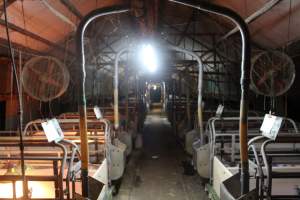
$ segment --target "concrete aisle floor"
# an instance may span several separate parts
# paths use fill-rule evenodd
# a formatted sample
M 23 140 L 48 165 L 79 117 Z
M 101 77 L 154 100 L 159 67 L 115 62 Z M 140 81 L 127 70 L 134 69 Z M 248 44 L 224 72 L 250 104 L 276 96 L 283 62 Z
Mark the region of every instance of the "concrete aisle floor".
M 172 134 L 170 125 L 167 118 L 157 113 L 148 114 L 145 124 L 143 140 L 144 138 L 144 146 L 143 150 L 134 152 L 129 163 L 126 170 L 119 193 L 114 199 L 119 200 L 204 200 L 208 199 L 205 193 L 199 175 L 189 176 L 183 175 L 183 168 L 181 167 L 181 163 L 185 158 L 183 152 L 176 142 Z

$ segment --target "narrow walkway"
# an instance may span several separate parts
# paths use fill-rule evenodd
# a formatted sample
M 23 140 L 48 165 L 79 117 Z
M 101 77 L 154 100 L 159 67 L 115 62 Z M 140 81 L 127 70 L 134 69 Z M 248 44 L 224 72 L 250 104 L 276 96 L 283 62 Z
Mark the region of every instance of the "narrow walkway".
M 133 153 L 130 164 L 127 168 L 119 193 L 114 199 L 121 200 L 206 200 L 207 198 L 202 185 L 200 177 L 196 175 L 192 176 L 183 175 L 183 168 L 181 167 L 181 163 L 184 159 L 184 154 L 180 148 L 176 143 L 175 139 L 171 131 L 171 127 L 166 117 L 162 116 L 158 113 L 153 113 L 148 115 L 145 122 L 144 135 L 144 146 L 143 151 Z

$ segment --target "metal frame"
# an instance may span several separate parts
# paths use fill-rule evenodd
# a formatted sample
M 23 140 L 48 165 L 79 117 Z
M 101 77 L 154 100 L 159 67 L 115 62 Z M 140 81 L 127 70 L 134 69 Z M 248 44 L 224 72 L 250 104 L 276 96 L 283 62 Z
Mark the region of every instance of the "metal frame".
M 227 121 L 231 122 L 235 121 L 239 122 L 239 117 L 226 117 L 222 118 L 214 117 L 208 120 L 206 127 L 206 132 L 204 133 L 208 134 L 209 141 L 210 147 L 210 168 L 209 166 L 210 172 L 210 179 L 211 181 L 213 176 L 212 172 L 213 164 L 213 159 L 216 154 L 215 153 L 216 139 L 219 137 L 227 137 L 231 138 L 231 161 L 233 163 L 235 163 L 236 159 L 235 160 L 236 151 L 235 149 L 236 145 L 239 141 L 237 140 L 239 135 L 238 136 L 238 131 L 226 131 L 226 133 L 219 132 L 219 134 L 216 130 L 216 122 L 220 122 L 224 123 Z M 292 129 L 293 133 L 300 133 L 296 124 L 293 120 L 289 118 L 285 118 L 283 122 L 288 122 L 292 125 Z M 248 121 L 257 121 L 262 122 L 264 118 L 262 117 L 248 117 Z M 260 135 L 260 134 L 259 130 L 253 131 L 255 132 L 249 131 L 248 137 L 251 137 Z M 252 142 L 254 141 L 250 140 L 247 146 L 251 146 Z
M 25 176 L 25 178 L 26 182 L 31 181 L 54 181 L 59 193 L 56 193 L 56 198 L 63 199 L 64 199 L 63 185 L 64 169 L 67 159 L 67 150 L 66 146 L 60 143 L 54 143 L 50 144 L 45 141 L 38 141 L 36 142 L 30 142 L 28 143 L 24 142 L 24 146 L 33 146 L 46 147 L 53 146 L 57 147 L 61 149 L 63 153 L 61 158 L 46 157 L 31 157 L 26 156 L 25 155 L 24 160 L 42 160 L 53 161 L 53 168 L 54 172 L 55 172 L 53 177 L 49 176 L 33 177 L 35 176 Z M 10 181 L 14 182 L 19 180 L 23 180 L 23 176 L 13 175 L 3 175 L 5 176 L 1 176 L 1 181 Z M 19 146 L 18 142 L 13 142 L 18 140 L 11 140 L 13 141 L 9 143 L 5 142 L 5 143 L 0 144 L 2 146 L 17 147 Z M 2 157 L 0 160 L 21 160 L 21 158 L 17 157 Z M 56 170 L 57 166 L 57 161 L 60 161 L 61 163 L 59 174 L 55 174 L 59 172 Z M 16 191 L 17 190 L 13 189 L 13 194 L 14 192 L 13 199 L 17 198 L 16 197 Z M 24 188 L 26 192 L 23 192 L 23 196 L 24 195 L 28 194 L 28 192 L 26 193 L 27 188 Z M 25 185 L 28 186 L 27 182 Z M 14 183 L 13 186 L 14 188 Z
M 295 151 L 295 144 L 300 144 L 300 138 L 299 134 L 295 134 L 291 135 L 287 133 L 286 135 L 279 137 L 274 141 L 267 138 L 263 136 L 258 136 L 250 140 L 248 144 L 250 149 L 253 151 L 256 164 L 256 168 L 258 173 L 256 176 L 256 187 L 258 188 L 258 192 L 259 200 L 268 199 L 299 199 L 299 195 L 272 195 L 272 185 L 273 179 L 289 179 L 300 178 L 300 171 L 296 172 L 286 172 L 286 166 L 280 166 L 275 168 L 285 172 L 273 172 L 272 161 L 274 157 L 281 158 L 283 157 L 288 158 L 297 158 L 300 156 L 299 152 Z M 267 152 L 267 146 L 271 144 L 283 144 L 281 143 L 288 144 L 293 144 L 292 148 L 288 153 L 287 151 L 281 152 Z M 261 144 L 260 149 L 260 154 L 256 153 L 259 146 L 258 144 Z
M 72 157 L 68 158 L 69 162 L 66 179 L 65 179 L 67 187 L 66 189 L 66 193 L 64 193 L 62 187 L 58 189 L 63 193 L 59 198 L 64 200 L 64 194 L 67 194 L 67 199 L 74 198 L 75 194 L 75 183 L 77 179 L 78 171 L 81 165 L 81 161 L 74 163 L 75 158 L 80 160 L 81 156 L 79 151 L 79 147 L 71 140 L 76 139 L 79 139 L 79 137 L 73 136 L 66 136 L 69 140 L 62 140 L 58 143 L 55 143 L 54 145 L 58 146 L 64 150 L 64 155 L 66 155 L 62 158 L 61 173 L 61 177 L 64 177 L 63 173 L 63 169 L 64 169 L 67 162 L 67 150 L 66 145 L 71 147 L 71 156 Z M 105 156 L 107 160 L 108 170 L 108 189 L 111 185 L 110 173 L 111 165 L 111 155 L 110 155 L 112 143 L 111 142 L 111 135 L 110 122 L 105 119 L 89 119 L 86 123 L 103 123 L 104 127 L 103 126 L 105 149 Z M 41 146 L 48 146 L 53 144 L 49 144 L 44 136 L 34 136 L 34 138 L 32 134 L 33 132 L 29 129 L 32 127 L 34 128 L 34 132 L 41 132 L 41 127 L 39 127 L 41 123 L 45 121 L 45 120 L 38 119 L 27 123 L 23 132 L 25 136 L 24 141 L 27 144 L 32 145 L 36 145 L 37 142 L 41 143 Z M 79 124 L 79 119 L 58 119 L 59 122 L 63 124 Z M 8 141 L 17 141 L 17 139 L 13 137 L 2 138 L 3 145 L 5 146 L 9 145 Z M 89 139 L 93 139 L 96 143 L 100 136 L 89 136 Z M 72 183 L 72 194 L 71 196 L 70 189 L 70 183 Z M 39 158 L 34 158 L 32 159 L 42 160 L 45 158 L 43 157 Z M 8 180 L 12 177 L 6 177 L 5 181 Z M 46 176 L 45 181 L 49 179 Z M 58 182 L 60 186 L 63 183 Z M 69 131 L 74 132 L 74 129 Z M 28 159 L 26 156 L 24 160 Z M 45 159 L 48 160 L 47 156 Z M 2 158 L 5 160 L 6 158 Z M 43 180 L 43 178 L 40 179 Z
M 203 128 L 203 124 L 202 103 L 202 98 L 203 78 L 203 67 L 202 62 L 200 59 L 194 52 L 186 50 L 182 48 L 170 45 L 167 46 L 168 49 L 177 51 L 186 54 L 195 58 L 198 64 L 198 96 L 197 107 L 199 131 L 199 135 L 201 139 L 202 142 L 204 142 Z M 131 46 L 123 49 L 118 52 L 115 60 L 114 71 L 114 126 L 117 131 L 119 127 L 119 97 L 118 93 L 119 79 L 119 60 L 122 54 L 126 52 L 133 51 Z M 174 99 L 174 94 L 173 97 Z
M 79 76 L 77 80 L 78 86 L 78 102 L 79 106 L 80 124 L 80 133 L 82 145 L 81 147 L 82 161 L 81 176 L 82 174 L 82 196 L 86 198 L 89 196 L 88 179 L 88 164 L 89 160 L 88 155 L 88 148 L 87 129 L 86 108 L 85 85 L 86 68 L 85 63 L 85 53 L 83 41 L 85 31 L 87 27 L 94 19 L 107 15 L 122 13 L 128 11 L 128 9 L 123 7 L 111 7 L 107 8 L 97 9 L 91 12 L 84 17 L 80 23 L 77 30 L 76 35 L 76 41 L 78 61 L 79 64 L 78 67 L 80 71 Z
M 196 3 L 186 0 L 171 0 L 171 1 L 190 7 L 207 12 L 219 15 L 229 19 L 236 24 L 241 34 L 242 42 L 242 50 L 241 73 L 241 78 L 240 82 L 241 86 L 241 93 L 240 116 L 240 143 L 241 177 L 241 195 L 247 194 L 249 191 L 249 166 L 248 162 L 247 133 L 247 125 L 248 103 L 249 79 L 249 72 L 251 64 L 251 57 L 250 36 L 248 28 L 246 24 L 242 18 L 238 14 L 231 10 L 227 8 L 215 5 L 205 2 L 200 2 Z

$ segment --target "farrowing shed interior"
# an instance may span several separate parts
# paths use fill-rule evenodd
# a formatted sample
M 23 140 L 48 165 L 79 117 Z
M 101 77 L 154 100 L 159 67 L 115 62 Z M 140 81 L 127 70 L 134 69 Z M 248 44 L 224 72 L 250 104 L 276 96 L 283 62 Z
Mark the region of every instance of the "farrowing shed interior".
M 225 200 L 242 199 L 300 199 L 300 161 L 299 106 L 298 69 L 300 50 L 300 1 L 294 0 L 226 0 L 18 0 L 0 0 L 0 199 L 113 199 L 162 200 L 203 199 Z

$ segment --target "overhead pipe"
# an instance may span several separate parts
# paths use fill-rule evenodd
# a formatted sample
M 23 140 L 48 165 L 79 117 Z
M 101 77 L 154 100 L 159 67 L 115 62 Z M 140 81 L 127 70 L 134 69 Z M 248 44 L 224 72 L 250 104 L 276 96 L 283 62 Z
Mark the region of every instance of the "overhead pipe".
M 86 75 L 85 62 L 84 39 L 84 34 L 87 27 L 92 21 L 100 17 L 108 15 L 123 13 L 128 11 L 129 9 L 125 7 L 121 6 L 117 6 L 113 7 L 110 7 L 97 9 L 92 11 L 83 18 L 80 23 L 76 32 L 76 47 L 79 66 L 78 64 L 78 72 L 79 76 L 77 80 L 78 86 L 78 104 L 80 120 L 80 131 L 81 147 L 82 165 L 81 169 L 82 185 L 82 197 L 88 198 L 89 193 L 88 182 L 88 172 L 89 154 L 88 149 L 87 126 L 86 102 L 85 91 L 85 81 Z
M 247 25 L 241 16 L 240 16 L 235 12 L 228 8 L 216 5 L 204 1 L 196 2 L 189 0 L 170 0 L 170 1 L 200 10 L 222 16 L 229 19 L 236 24 L 241 34 L 242 44 L 241 76 L 240 79 L 241 89 L 240 112 L 239 134 L 240 140 L 240 149 L 241 171 L 241 195 L 247 194 L 249 191 L 249 174 L 248 151 L 247 145 L 248 135 L 247 131 L 248 125 L 247 119 L 248 111 L 248 102 L 249 80 L 249 73 L 251 64 L 251 60 L 250 36 L 249 31 Z

